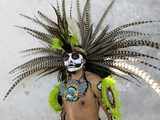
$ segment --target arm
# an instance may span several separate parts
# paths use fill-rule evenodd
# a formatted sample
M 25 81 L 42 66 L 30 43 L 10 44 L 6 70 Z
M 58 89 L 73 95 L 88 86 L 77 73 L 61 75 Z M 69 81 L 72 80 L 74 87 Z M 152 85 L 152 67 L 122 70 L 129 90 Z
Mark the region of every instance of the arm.
M 111 76 L 109 76 L 101 80 L 102 89 L 101 90 L 101 98 L 102 104 L 105 109 L 108 113 L 109 117 L 111 116 L 110 120 L 111 119 L 112 120 L 114 117 L 114 120 L 121 120 L 121 116 L 120 107 L 121 106 L 120 101 L 119 92 L 116 86 L 116 82 L 114 78 Z
M 91 82 L 92 86 L 92 90 L 98 100 L 100 106 L 104 111 L 108 118 L 108 120 L 113 120 L 113 117 L 115 120 L 119 120 L 121 119 L 120 116 L 121 118 L 120 110 L 120 106 L 119 93 L 116 87 L 116 83 L 114 79 L 110 76 L 109 76 L 102 80 L 100 77 L 96 76 L 94 76 L 93 78 L 92 76 Z
M 105 108 L 102 102 L 102 98 L 101 91 L 102 90 L 98 89 L 98 84 L 102 81 L 98 81 L 93 83 L 96 83 L 92 86 L 95 86 L 91 88 L 94 88 L 93 91 L 97 99 L 100 106 L 105 113 L 108 119 L 109 120 L 113 120 L 112 117 L 111 111 L 110 113 L 108 108 L 108 111 L 106 107 Z

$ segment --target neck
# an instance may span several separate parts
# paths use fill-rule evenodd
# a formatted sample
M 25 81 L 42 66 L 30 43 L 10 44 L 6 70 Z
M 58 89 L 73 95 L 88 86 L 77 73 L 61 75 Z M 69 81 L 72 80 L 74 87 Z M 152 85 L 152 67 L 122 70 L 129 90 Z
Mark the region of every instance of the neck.
M 83 69 L 81 69 L 75 72 L 76 73 L 71 73 L 71 79 L 78 79 L 82 76 L 83 72 Z

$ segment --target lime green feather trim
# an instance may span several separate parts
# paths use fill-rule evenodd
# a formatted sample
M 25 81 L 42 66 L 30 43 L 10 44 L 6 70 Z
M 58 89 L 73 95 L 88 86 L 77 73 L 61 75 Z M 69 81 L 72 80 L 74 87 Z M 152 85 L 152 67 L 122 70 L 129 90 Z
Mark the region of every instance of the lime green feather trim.
M 62 49 L 62 45 L 63 45 L 62 41 L 61 41 L 57 38 L 53 38 L 52 41 L 52 48 L 57 49 Z
M 76 46 L 80 44 L 78 44 L 78 39 L 76 35 L 72 35 L 70 39 L 70 43 L 72 46 Z
M 110 112 L 111 112 L 114 119 L 115 120 L 121 120 L 121 115 L 120 108 L 121 104 L 119 94 L 119 92 L 116 87 L 116 81 L 111 77 L 113 76 L 109 76 L 107 77 L 102 80 L 102 85 L 101 83 L 102 87 L 102 101 L 103 105 L 105 108 L 105 109 L 109 108 Z M 107 94 L 106 90 L 109 88 L 112 90 L 115 101 L 115 107 L 112 106 L 108 99 L 108 96 L 105 94 Z
M 60 112 L 62 109 L 59 103 L 58 104 L 58 99 L 57 99 L 60 87 L 60 84 L 59 83 L 55 85 L 49 95 L 49 101 L 48 99 L 49 104 L 53 109 L 55 112 Z

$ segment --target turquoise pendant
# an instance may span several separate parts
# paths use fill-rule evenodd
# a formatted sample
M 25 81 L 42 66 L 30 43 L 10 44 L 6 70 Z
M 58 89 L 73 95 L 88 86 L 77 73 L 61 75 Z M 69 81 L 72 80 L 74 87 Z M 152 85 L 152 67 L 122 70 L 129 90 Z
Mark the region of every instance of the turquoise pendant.
M 84 95 L 87 90 L 88 86 L 88 82 L 85 80 L 81 81 L 77 80 L 68 80 L 67 83 L 62 82 L 61 85 L 60 90 L 60 94 L 64 99 L 68 101 L 73 102 L 77 101 L 80 97 Z
M 68 87 L 65 92 L 66 96 L 64 97 L 69 101 L 74 101 L 78 100 L 79 96 L 78 98 L 78 92 L 76 88 L 71 86 L 72 87 Z

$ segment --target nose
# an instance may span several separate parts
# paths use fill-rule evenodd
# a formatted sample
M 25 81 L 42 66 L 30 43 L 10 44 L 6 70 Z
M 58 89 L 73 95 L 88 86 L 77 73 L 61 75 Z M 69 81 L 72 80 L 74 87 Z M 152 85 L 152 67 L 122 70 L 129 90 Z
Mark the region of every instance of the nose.
M 73 61 L 71 60 L 69 60 L 69 63 L 73 63 Z
M 73 63 L 72 58 L 71 60 L 71 56 L 69 56 L 68 61 L 69 63 Z

